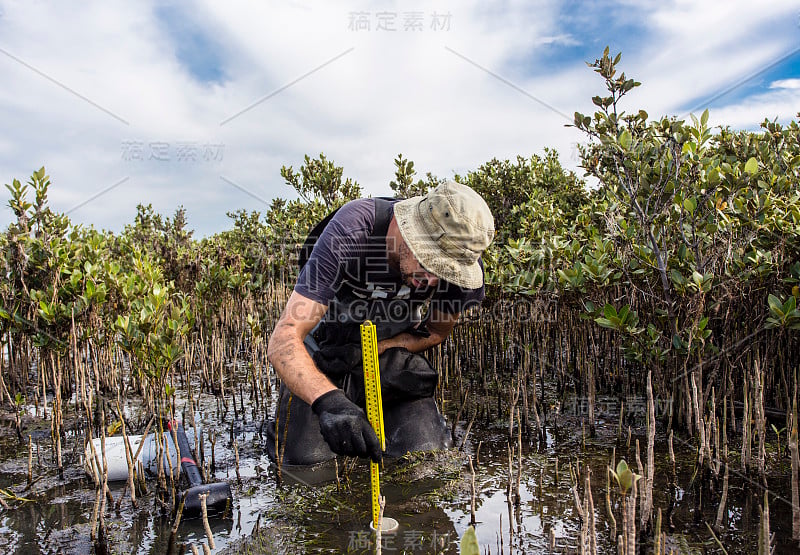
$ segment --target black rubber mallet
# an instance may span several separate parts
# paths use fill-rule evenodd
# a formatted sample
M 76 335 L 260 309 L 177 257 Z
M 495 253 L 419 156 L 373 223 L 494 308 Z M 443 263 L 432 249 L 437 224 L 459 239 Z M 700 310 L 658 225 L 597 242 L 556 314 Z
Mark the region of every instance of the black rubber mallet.
M 176 420 L 169 420 L 168 429 L 176 434 L 180 457 L 181 469 L 186 477 L 189 485 L 183 495 L 184 508 L 183 513 L 183 518 L 199 518 L 202 514 L 200 495 L 207 493 L 206 505 L 208 514 L 217 514 L 227 512 L 232 505 L 233 498 L 229 484 L 225 482 L 219 482 L 208 484 L 203 484 L 202 478 L 191 452 L 183 426 Z

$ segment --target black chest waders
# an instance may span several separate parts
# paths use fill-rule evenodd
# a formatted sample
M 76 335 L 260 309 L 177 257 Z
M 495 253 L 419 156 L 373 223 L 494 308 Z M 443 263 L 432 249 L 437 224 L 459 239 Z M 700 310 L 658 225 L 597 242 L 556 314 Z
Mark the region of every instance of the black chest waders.
M 342 283 L 324 318 L 305 339 L 306 349 L 321 371 L 354 402 L 363 409 L 365 404 L 359 325 L 368 319 L 375 324 L 379 341 L 405 332 L 421 335 L 427 334 L 422 321 L 422 312 L 433 291 L 413 291 L 399 282 L 399 276 L 391 274 L 387 268 L 385 236 L 393 214 L 392 202 L 375 198 L 375 224 L 363 257 L 345 265 Z M 452 447 L 452 441 L 449 429 L 433 398 L 439 375 L 424 357 L 401 348 L 391 348 L 379 356 L 386 438 L 386 456 L 397 457 L 411 451 L 428 451 Z M 274 421 L 267 425 L 268 452 L 272 460 L 287 466 L 307 466 L 331 460 L 335 457 L 320 433 L 318 420 L 308 404 L 293 394 L 282 383 Z M 330 215 L 314 229 L 301 250 L 300 266 L 308 259 L 313 243 L 332 216 Z

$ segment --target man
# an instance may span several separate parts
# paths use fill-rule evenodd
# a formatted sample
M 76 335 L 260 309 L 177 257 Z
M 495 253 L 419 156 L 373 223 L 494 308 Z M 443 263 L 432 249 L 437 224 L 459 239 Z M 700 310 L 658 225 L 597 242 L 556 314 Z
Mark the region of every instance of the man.
M 308 465 L 332 459 L 335 454 L 368 457 L 376 461 L 381 457 L 379 442 L 365 416 L 359 326 L 366 319 L 376 324 L 388 455 L 449 447 L 453 441 L 433 398 L 438 376 L 422 356 L 415 354 L 441 343 L 449 335 L 463 310 L 480 303 L 484 296 L 483 268 L 479 258 L 494 236 L 494 219 L 484 200 L 468 186 L 448 181 L 424 195 L 405 200 L 360 199 L 347 203 L 330 218 L 318 238 L 269 341 L 268 357 L 282 381 L 275 422 L 269 429 L 269 451 L 272 458 L 288 465 Z

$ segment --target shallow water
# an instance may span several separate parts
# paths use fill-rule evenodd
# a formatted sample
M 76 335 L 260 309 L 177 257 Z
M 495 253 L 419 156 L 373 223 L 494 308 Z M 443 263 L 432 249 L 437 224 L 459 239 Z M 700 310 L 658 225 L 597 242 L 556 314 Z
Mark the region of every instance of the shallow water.
M 576 553 L 580 523 L 572 491 L 570 464 L 590 465 L 599 553 L 617 552 L 606 522 L 606 469 L 615 443 L 617 459 L 624 456 L 633 466 L 635 441 L 638 437 L 644 452 L 645 438 L 634 433 L 630 451 L 625 438 L 616 439 L 617 420 L 611 413 L 597 423 L 597 437 L 585 438 L 579 416 L 549 420 L 544 441 L 536 442 L 524 437 L 519 506 L 508 502 L 508 422 L 476 422 L 462 451 L 385 463 L 383 486 L 387 515 L 399 521 L 399 531 L 384 537 L 384 553 L 458 553 L 458 541 L 470 523 L 470 475 L 468 457 L 472 457 L 475 470 L 475 521 L 482 553 L 545 553 L 554 537 L 556 553 Z M 233 413 L 218 414 L 215 398 L 203 395 L 200 420 L 205 438 L 205 457 L 210 458 L 209 434 L 216 434 L 214 480 L 230 481 L 235 499 L 231 518 L 211 521 L 218 553 L 373 553 L 375 539 L 369 529 L 370 503 L 367 464 L 341 461 L 338 481 L 319 482 L 327 474 L 320 470 L 302 472 L 283 469 L 281 486 L 263 448 L 263 415 L 245 403 L 246 419 L 233 423 Z M 20 445 L 7 421 L 0 439 L 0 486 L 33 500 L 14 503 L 0 514 L 0 541 L 4 553 L 89 553 L 93 549 L 88 532 L 95 495 L 94 487 L 71 452 L 79 452 L 77 436 L 68 436 L 65 479 L 59 481 L 49 457 L 49 430 L 28 416 L 25 433 L 33 432 L 39 453 L 34 459 L 34 486 L 24 493 L 27 471 L 27 445 Z M 721 553 L 703 521 L 714 522 L 716 500 L 699 515 L 694 509 L 698 493 L 692 489 L 693 443 L 675 438 L 678 486 L 671 495 L 665 438 L 657 439 L 654 506 L 664 511 L 663 531 L 667 547 L 682 553 Z M 126 494 L 117 513 L 112 508 L 106 516 L 112 553 L 167 553 L 171 522 L 156 515 L 152 498 L 141 499 L 138 511 L 133 509 Z M 737 461 L 732 460 L 727 521 L 720 538 L 728 553 L 754 553 L 763 492 L 738 470 Z M 783 457 L 769 476 L 771 529 L 777 554 L 797 551 L 790 541 L 791 529 L 788 458 Z M 200 521 L 182 521 L 174 553 L 189 552 L 185 545 L 206 540 Z M 239 446 L 241 483 L 237 482 L 230 440 L 231 428 Z M 652 550 L 652 533 L 639 537 L 645 550 Z M 116 501 L 123 493 L 123 483 L 110 485 Z M 670 496 L 674 498 L 675 510 L 667 516 Z M 516 457 L 511 466 L 515 475 L 519 466 Z M 457 445 L 464 428 L 456 427 Z M 335 469 L 328 467 L 327 477 L 335 476 Z M 776 459 L 772 445 L 767 456 Z M 583 495 L 583 478 L 577 490 Z

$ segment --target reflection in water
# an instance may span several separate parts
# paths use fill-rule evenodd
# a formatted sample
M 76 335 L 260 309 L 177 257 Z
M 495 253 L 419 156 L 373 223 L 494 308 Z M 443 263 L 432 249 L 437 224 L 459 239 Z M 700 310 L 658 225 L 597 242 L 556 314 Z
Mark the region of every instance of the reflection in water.
M 571 490 L 570 465 L 591 465 L 600 552 L 615 553 L 615 546 L 605 527 L 605 469 L 616 444 L 616 458 L 636 459 L 624 440 L 617 444 L 614 417 L 598 427 L 597 437 L 583 442 L 580 421 L 561 417 L 556 430 L 549 426 L 541 443 L 524 437 L 519 505 L 508 504 L 508 453 L 507 424 L 477 423 L 464 447 L 464 457 L 454 455 L 455 466 L 440 471 L 435 462 L 387 462 L 383 492 L 387 499 L 386 515 L 398 520 L 401 528 L 383 541 L 386 552 L 429 553 L 458 553 L 458 540 L 470 522 L 469 468 L 465 456 L 472 455 L 476 474 L 476 520 L 481 552 L 546 552 L 552 534 L 559 552 L 575 550 L 579 523 Z M 211 521 L 219 552 L 236 552 L 259 524 L 258 536 L 269 537 L 270 553 L 370 553 L 375 539 L 369 529 L 370 501 L 367 464 L 339 461 L 339 489 L 335 481 L 337 469 L 333 464 L 312 469 L 284 468 L 280 487 L 267 457 L 257 421 L 241 423 L 232 431 L 223 414 L 203 419 L 204 433 L 216 434 L 214 480 L 229 480 L 236 496 L 231 519 Z M 56 479 L 44 447 L 48 440 L 42 439 L 42 476 L 31 492 L 36 502 L 22 504 L 0 516 L 0 543 L 6 553 L 90 553 L 89 522 L 95 498 L 93 484 L 82 474 L 79 461 L 67 470 L 64 483 Z M 693 513 L 696 494 L 689 486 L 694 468 L 694 452 L 684 446 L 678 453 L 678 485 L 688 489 L 668 488 L 668 463 L 662 438 L 657 439 L 654 507 L 676 506 L 670 517 L 675 529 L 669 530 L 666 518 L 664 532 L 675 546 L 701 547 L 708 537 L 702 519 L 713 521 L 714 514 L 702 515 L 698 522 Z M 133 511 L 126 493 L 117 514 L 111 508 L 106 517 L 110 530 L 110 543 L 116 553 L 161 554 L 168 552 L 171 521 L 154 515 L 152 497 L 140 499 L 140 510 Z M 720 536 L 730 552 L 745 552 L 753 543 L 758 521 L 758 502 L 763 493 L 732 471 L 726 525 Z M 27 467 L 27 448 L 19 446 L 15 437 L 0 436 L 0 487 L 23 489 Z M 771 521 L 778 542 L 790 537 L 791 509 L 777 498 L 772 502 Z M 182 521 L 177 540 L 179 544 L 206 541 L 201 521 Z M 241 485 L 235 482 L 234 459 L 229 440 L 232 432 L 239 445 Z M 785 476 L 769 476 L 773 491 L 789 491 Z M 123 484 L 111 485 L 115 500 L 123 494 Z M 779 542 L 775 552 L 787 552 L 792 546 Z M 415 473 L 415 468 L 427 468 L 429 472 Z M 206 435 L 206 458 L 211 440 Z M 516 456 L 511 468 L 517 473 Z

